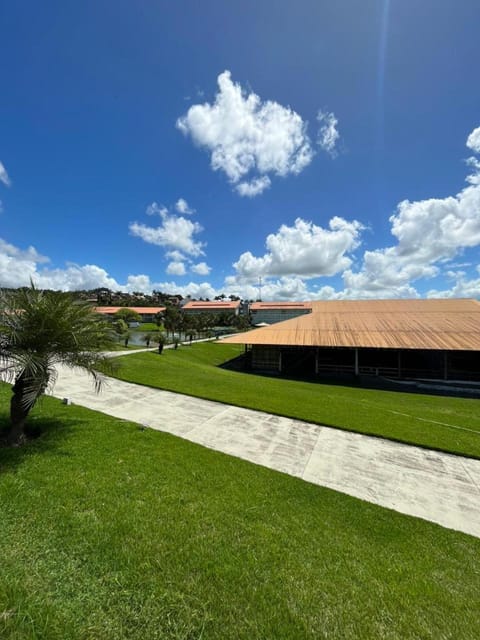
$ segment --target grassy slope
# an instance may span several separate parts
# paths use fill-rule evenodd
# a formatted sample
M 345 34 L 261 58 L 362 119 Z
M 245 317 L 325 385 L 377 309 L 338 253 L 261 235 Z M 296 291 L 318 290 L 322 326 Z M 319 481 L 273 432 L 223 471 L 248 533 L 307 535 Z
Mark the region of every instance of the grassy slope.
M 117 377 L 129 381 L 310 421 L 461 454 L 480 457 L 480 400 L 372 390 L 272 378 L 220 369 L 217 365 L 241 353 L 243 348 L 235 345 L 204 343 L 165 352 L 161 357 L 154 353 L 145 353 L 126 356 L 117 360 L 121 365 L 116 373 Z
M 34 413 L 33 424 L 48 426 L 47 435 L 21 449 L 0 451 L 0 637 L 4 639 L 95 640 L 201 638 L 205 640 L 314 639 L 478 639 L 478 614 L 475 606 L 480 590 L 480 540 L 416 519 L 407 517 L 151 430 L 141 431 L 137 426 L 47 398 Z M 0 395 L 3 408 L 8 390 L 2 385 Z

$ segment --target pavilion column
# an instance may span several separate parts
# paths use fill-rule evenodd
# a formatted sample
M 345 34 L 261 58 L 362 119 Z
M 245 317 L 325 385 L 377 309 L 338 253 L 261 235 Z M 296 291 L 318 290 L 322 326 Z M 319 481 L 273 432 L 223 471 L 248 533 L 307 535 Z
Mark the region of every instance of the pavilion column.
M 402 370 L 401 369 L 402 365 L 401 358 L 401 350 L 399 350 L 398 353 L 398 378 L 401 378 L 402 374 Z
M 315 374 L 318 375 L 319 371 L 319 352 L 318 348 L 316 348 L 315 355 Z
M 359 357 L 358 348 L 355 348 L 355 375 L 358 376 L 359 374 Z
M 279 351 L 278 368 L 280 374 L 282 371 L 282 353 L 280 349 Z
M 444 351 L 444 380 L 448 380 L 448 352 L 446 351 Z

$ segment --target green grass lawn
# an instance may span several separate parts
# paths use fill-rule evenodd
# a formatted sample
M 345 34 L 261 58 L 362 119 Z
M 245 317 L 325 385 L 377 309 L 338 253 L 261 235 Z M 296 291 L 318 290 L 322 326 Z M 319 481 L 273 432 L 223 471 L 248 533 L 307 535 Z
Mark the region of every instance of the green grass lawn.
M 480 400 L 375 390 L 274 378 L 222 369 L 218 365 L 242 353 L 243 347 L 236 345 L 203 343 L 164 352 L 162 357 L 155 353 L 141 353 L 116 359 L 121 364 L 115 375 L 124 380 L 232 404 L 359 432 L 375 435 L 437 449 L 476 457 L 480 457 Z
M 0 637 L 4 640 L 115 640 L 194 639 L 213 640 L 426 639 L 476 640 L 479 636 L 478 597 L 480 590 L 480 540 L 408 517 L 213 451 L 163 433 L 141 429 L 136 425 L 47 398 L 33 412 L 31 423 L 35 429 L 46 429 L 45 435 L 20 449 L 0 450 Z M 0 386 L 0 422 L 5 420 L 9 387 Z
M 155 322 L 144 322 L 139 325 L 139 326 L 131 330 L 136 331 L 144 332 L 146 331 L 158 333 L 161 330 L 163 330 L 163 324 L 160 328 Z

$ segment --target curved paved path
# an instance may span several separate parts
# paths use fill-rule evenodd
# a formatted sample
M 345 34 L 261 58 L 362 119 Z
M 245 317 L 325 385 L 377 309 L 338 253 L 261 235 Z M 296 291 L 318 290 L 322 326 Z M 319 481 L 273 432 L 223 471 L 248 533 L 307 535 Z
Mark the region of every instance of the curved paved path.
M 85 374 L 60 368 L 53 395 L 62 398 L 69 398 L 73 403 L 173 434 L 211 448 L 398 511 L 432 521 L 444 526 L 480 537 L 480 461 L 442 453 L 273 415 L 141 386 L 109 378 L 100 394 L 95 394 L 91 380 Z

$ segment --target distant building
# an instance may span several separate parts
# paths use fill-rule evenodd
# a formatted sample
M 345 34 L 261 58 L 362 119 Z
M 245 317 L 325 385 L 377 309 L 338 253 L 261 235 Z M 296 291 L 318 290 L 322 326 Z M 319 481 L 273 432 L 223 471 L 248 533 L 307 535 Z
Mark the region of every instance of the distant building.
M 297 317 L 306 314 L 311 313 L 313 305 L 309 302 L 256 302 L 250 304 L 251 325 L 272 324 Z
M 126 309 L 133 311 L 137 313 L 141 316 L 143 322 L 155 322 L 157 314 L 165 312 L 165 307 L 137 307 L 105 306 L 99 306 L 95 307 L 95 311 L 104 315 L 111 317 L 115 315 L 119 310 Z
M 231 313 L 238 316 L 240 307 L 240 301 L 226 301 L 217 300 L 213 301 L 189 301 L 181 308 L 185 313 L 189 314 L 212 313 L 210 314 Z

